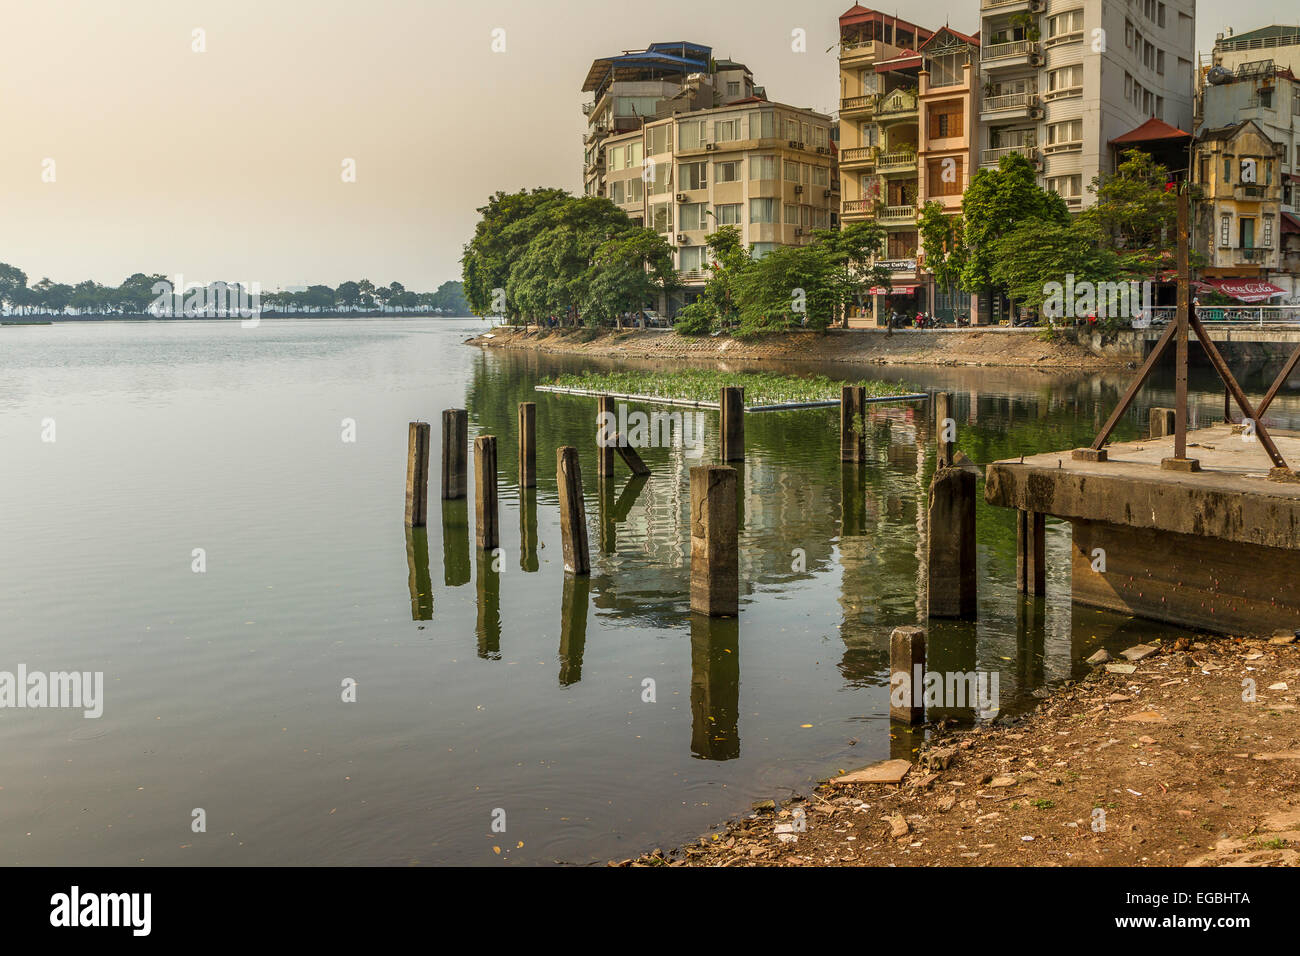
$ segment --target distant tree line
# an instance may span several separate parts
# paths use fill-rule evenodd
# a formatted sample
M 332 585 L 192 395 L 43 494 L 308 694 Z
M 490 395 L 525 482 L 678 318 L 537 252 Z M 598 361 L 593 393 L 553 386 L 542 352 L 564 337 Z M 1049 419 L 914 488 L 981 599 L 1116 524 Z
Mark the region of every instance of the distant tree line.
M 45 278 L 29 286 L 27 275 L 19 268 L 0 261 L 0 306 L 13 315 L 64 315 L 70 310 L 77 314 L 106 315 L 135 315 L 148 313 L 160 297 L 160 288 L 171 290 L 171 278 L 161 274 L 134 274 L 115 287 L 87 280 L 72 286 Z M 369 279 L 343 282 L 336 289 L 325 285 L 312 285 L 304 289 L 261 292 L 260 303 L 263 312 L 298 313 L 331 313 L 385 311 L 414 312 L 438 311 L 455 315 L 467 315 L 471 312 L 460 281 L 446 281 L 434 292 L 416 292 L 406 289 L 400 281 L 377 287 Z M 207 288 L 225 293 L 241 288 L 238 284 L 214 283 Z M 216 295 L 213 301 L 223 301 L 223 295 Z

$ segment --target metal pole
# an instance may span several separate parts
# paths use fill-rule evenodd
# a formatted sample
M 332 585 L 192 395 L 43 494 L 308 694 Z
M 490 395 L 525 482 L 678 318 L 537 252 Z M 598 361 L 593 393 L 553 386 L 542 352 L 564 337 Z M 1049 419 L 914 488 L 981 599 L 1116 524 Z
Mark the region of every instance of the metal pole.
M 1188 361 L 1189 301 L 1189 196 L 1185 185 L 1178 193 L 1177 220 L 1177 311 L 1175 428 L 1174 459 L 1186 459 Z

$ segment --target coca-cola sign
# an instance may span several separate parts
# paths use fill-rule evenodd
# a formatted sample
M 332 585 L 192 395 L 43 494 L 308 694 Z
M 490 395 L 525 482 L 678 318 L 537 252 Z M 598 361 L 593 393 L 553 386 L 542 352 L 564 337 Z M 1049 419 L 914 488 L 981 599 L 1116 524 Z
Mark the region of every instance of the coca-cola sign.
M 1267 282 L 1255 280 L 1218 280 L 1211 283 L 1217 290 L 1242 302 L 1253 303 L 1263 302 L 1275 296 L 1284 294 L 1285 290 Z

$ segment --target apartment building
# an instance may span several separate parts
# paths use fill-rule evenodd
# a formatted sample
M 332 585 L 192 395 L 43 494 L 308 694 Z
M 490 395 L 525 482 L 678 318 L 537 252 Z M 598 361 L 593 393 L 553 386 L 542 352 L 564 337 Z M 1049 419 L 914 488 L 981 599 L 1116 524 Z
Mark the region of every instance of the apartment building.
M 605 195 L 632 218 L 666 237 L 672 246 L 684 290 L 659 306 L 670 315 L 699 296 L 709 276 L 709 258 L 705 237 L 723 226 L 737 226 L 743 242 L 760 258 L 779 245 L 808 244 L 813 230 L 833 228 L 838 222 L 840 188 L 829 115 L 753 97 L 712 109 L 700 109 L 646 122 L 641 130 L 607 137 L 603 143 Z
M 605 196 L 605 139 L 640 130 L 645 122 L 685 112 L 711 108 L 765 94 L 762 87 L 755 86 L 753 75 L 745 65 L 726 59 L 714 60 L 710 46 L 684 41 L 653 43 L 644 50 L 626 51 L 617 56 L 600 58 L 592 62 L 581 90 L 592 97 L 582 106 L 588 125 L 583 138 L 584 148 L 583 182 L 585 195 Z
M 1231 28 L 1216 36 L 1216 41 L 1210 53 L 1201 55 L 1198 82 L 1198 93 L 1204 88 L 1207 73 L 1215 66 L 1222 67 L 1227 73 L 1234 73 L 1244 63 L 1270 59 L 1279 67 L 1289 69 L 1294 73 L 1300 73 L 1300 25 L 1271 25 L 1236 35 Z
M 1154 117 L 1182 131 L 1193 129 L 1195 0 L 981 0 L 981 68 L 984 96 L 979 115 L 982 126 L 979 165 L 994 166 L 1006 153 L 1021 152 L 1037 165 L 1040 184 L 1060 194 L 1073 211 L 1087 207 L 1095 200 L 1088 188 L 1094 178 L 1114 171 L 1117 152 L 1109 144 Z
M 1197 206 L 1194 234 L 1199 251 L 1206 259 L 1200 276 L 1214 286 L 1226 280 L 1250 280 L 1261 294 L 1271 289 L 1290 291 L 1277 286 L 1264 287 L 1282 269 L 1282 164 L 1284 146 L 1274 141 L 1255 121 L 1249 119 L 1220 128 L 1201 130 L 1197 137 L 1194 178 L 1201 188 L 1201 201 Z

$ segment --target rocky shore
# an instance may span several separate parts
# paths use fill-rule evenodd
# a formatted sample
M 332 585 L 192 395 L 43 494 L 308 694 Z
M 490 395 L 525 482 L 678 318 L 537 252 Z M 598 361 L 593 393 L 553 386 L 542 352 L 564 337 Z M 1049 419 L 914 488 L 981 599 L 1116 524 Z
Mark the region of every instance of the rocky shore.
M 687 337 L 669 330 L 515 329 L 501 326 L 467 341 L 482 347 L 620 358 L 661 358 L 740 361 L 803 361 L 890 365 L 964 366 L 1000 366 L 1048 370 L 1075 369 L 1099 370 L 1121 368 L 1133 363 L 1133 356 L 1121 349 L 1095 349 L 1064 334 L 1055 341 L 1046 341 L 1037 330 L 1005 328 L 909 331 L 862 330 L 784 333 L 743 340 L 724 335 Z
M 615 866 L 1092 866 L 1300 866 L 1300 718 L 1297 714 L 1300 650 L 1292 633 L 1269 639 L 1212 638 L 1130 648 L 1117 662 L 1100 652 L 1087 679 L 1064 684 L 1033 712 L 1008 723 L 967 729 L 936 728 L 917 753 L 830 778 L 806 796 L 757 803 L 751 812 L 678 849 L 610 863 Z

